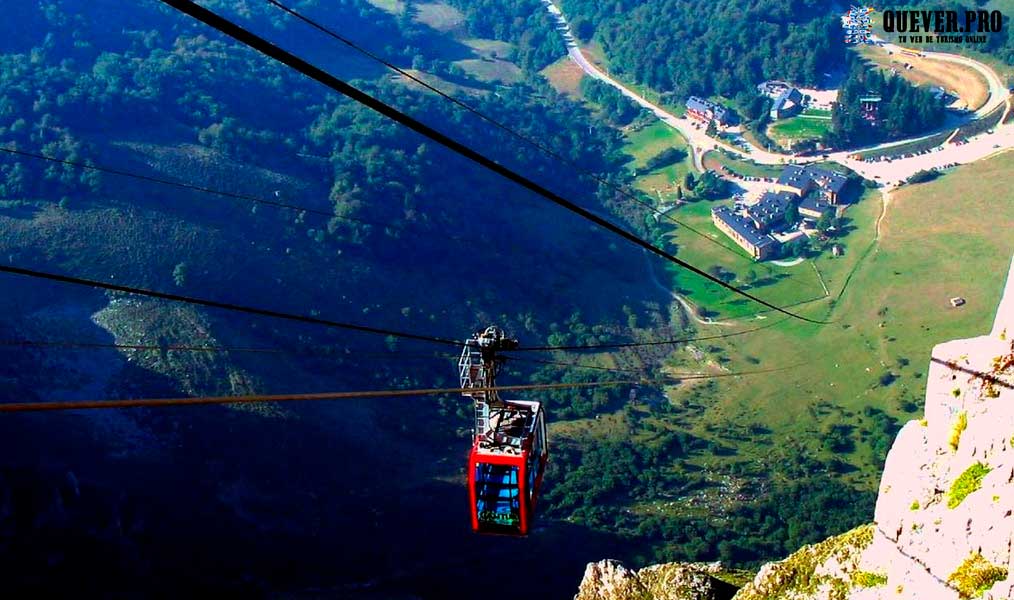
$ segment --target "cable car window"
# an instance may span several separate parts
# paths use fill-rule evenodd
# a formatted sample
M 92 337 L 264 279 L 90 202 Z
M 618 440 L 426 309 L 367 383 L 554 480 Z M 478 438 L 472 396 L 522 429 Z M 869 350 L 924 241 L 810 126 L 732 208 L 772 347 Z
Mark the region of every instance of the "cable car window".
M 518 470 L 518 466 L 486 464 L 481 463 L 476 465 L 476 511 L 480 525 L 515 528 L 520 526 L 520 500 Z

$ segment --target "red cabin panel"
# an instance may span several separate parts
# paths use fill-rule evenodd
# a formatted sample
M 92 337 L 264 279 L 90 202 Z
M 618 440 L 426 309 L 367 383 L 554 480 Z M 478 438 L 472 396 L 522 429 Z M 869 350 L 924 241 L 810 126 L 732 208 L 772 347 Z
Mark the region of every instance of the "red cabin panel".
M 469 462 L 469 487 L 472 527 L 475 532 L 508 535 L 528 535 L 533 505 L 529 482 L 528 452 L 524 451 L 519 455 L 508 455 L 488 453 L 473 447 Z

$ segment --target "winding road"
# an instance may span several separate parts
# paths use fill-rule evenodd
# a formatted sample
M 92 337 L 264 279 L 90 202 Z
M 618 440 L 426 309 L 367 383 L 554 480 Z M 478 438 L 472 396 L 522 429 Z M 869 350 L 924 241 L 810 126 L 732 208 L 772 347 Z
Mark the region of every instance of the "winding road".
M 984 134 L 977 135 L 960 145 L 946 143 L 927 153 L 880 162 L 866 162 L 851 158 L 857 153 L 912 142 L 928 135 L 921 136 L 862 149 L 830 153 L 824 158 L 844 165 L 867 179 L 881 182 L 882 208 L 875 226 L 875 235 L 870 248 L 879 251 L 879 242 L 893 191 L 905 183 L 909 177 L 919 171 L 940 169 L 981 160 L 1014 148 L 1014 122 L 1004 123 L 1012 109 L 1009 92 L 1000 76 L 987 65 L 960 55 L 935 52 L 921 52 L 924 57 L 965 66 L 974 69 L 984 77 L 990 90 L 987 100 L 972 116 L 979 120 L 1006 103 L 1007 107 L 998 125 Z M 566 45 L 569 58 L 588 75 L 613 87 L 677 131 L 688 141 L 694 166 L 700 171 L 704 171 L 703 156 L 708 150 L 722 148 L 741 157 L 766 165 L 799 164 L 815 161 L 825 157 L 798 157 L 775 153 L 750 145 L 748 152 L 708 136 L 688 119 L 678 117 L 634 91 L 597 66 L 583 53 L 572 32 L 566 17 L 553 0 L 541 0 L 555 20 Z M 718 321 L 698 316 L 689 301 L 660 282 L 651 261 L 645 261 L 652 281 L 680 304 L 691 319 L 702 325 L 733 325 L 728 321 Z M 891 52 L 902 53 L 902 47 L 874 38 Z M 839 295 L 843 295 L 852 277 L 850 273 Z M 817 270 L 825 296 L 830 293 Z M 742 187 L 742 182 L 732 181 Z
M 758 148 L 753 148 L 749 155 L 734 146 L 707 136 L 703 128 L 695 127 L 692 121 L 672 114 L 612 77 L 589 60 L 580 49 L 565 16 L 552 0 L 542 0 L 553 17 L 557 21 L 559 30 L 565 42 L 570 59 L 588 75 L 613 87 L 683 135 L 691 146 L 694 165 L 703 172 L 702 156 L 706 151 L 720 147 L 763 164 L 783 164 L 802 161 L 786 155 L 774 153 Z
M 1014 122 L 996 126 L 992 133 L 980 134 L 961 146 L 947 144 L 930 153 L 884 162 L 867 163 L 850 157 L 856 153 L 901 144 L 920 139 L 918 137 L 862 149 L 831 153 L 827 159 L 844 165 L 868 179 L 877 180 L 890 189 L 900 185 L 913 174 L 921 170 L 940 169 L 949 165 L 966 164 L 1014 148 Z M 558 24 L 558 28 L 566 44 L 569 58 L 588 75 L 613 87 L 687 138 L 695 167 L 703 171 L 703 156 L 708 150 L 722 148 L 760 164 L 776 165 L 817 161 L 819 157 L 798 157 L 770 152 L 752 145 L 749 154 L 736 147 L 708 136 L 688 119 L 678 117 L 645 98 L 598 67 L 584 55 L 575 38 L 566 17 L 552 0 L 541 0 Z M 982 63 L 960 55 L 936 52 L 922 52 L 926 58 L 959 64 L 972 68 L 982 74 L 989 86 L 989 96 L 986 103 L 976 111 L 975 117 L 980 118 L 1008 101 L 1009 93 L 1002 79 L 993 69 Z M 879 39 L 874 39 L 890 51 L 900 53 L 902 48 Z

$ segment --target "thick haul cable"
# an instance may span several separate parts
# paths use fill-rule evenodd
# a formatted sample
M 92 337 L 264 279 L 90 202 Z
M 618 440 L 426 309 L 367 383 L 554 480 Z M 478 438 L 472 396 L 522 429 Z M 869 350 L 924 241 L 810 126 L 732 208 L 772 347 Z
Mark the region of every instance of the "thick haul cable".
M 343 95 L 408 128 L 561 207 L 580 216 L 644 249 L 735 293 L 773 310 L 802 321 L 817 324 L 828 324 L 828 322 L 810 318 L 788 311 L 724 281 L 656 246 L 565 198 L 513 170 L 436 130 L 376 98 L 275 45 L 225 18 L 188 0 L 159 0 L 165 4 L 204 23 L 268 57 L 289 67 Z
M 691 374 L 656 380 L 624 380 L 597 382 L 539 384 L 527 384 L 486 388 L 447 388 L 404 390 L 386 390 L 293 394 L 141 399 L 80 401 L 29 402 L 0 404 L 0 413 L 33 412 L 95 409 L 150 408 L 186 406 L 243 404 L 348 400 L 472 393 L 551 390 L 556 389 L 573 389 L 633 385 L 672 385 L 687 380 L 723 378 L 768 373 L 796 368 L 803 365 L 747 372 L 712 374 Z

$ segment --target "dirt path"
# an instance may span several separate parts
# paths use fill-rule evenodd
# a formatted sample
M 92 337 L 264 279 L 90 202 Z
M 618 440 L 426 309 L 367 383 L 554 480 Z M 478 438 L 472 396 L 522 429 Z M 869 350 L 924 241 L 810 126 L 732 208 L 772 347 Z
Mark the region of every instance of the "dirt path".
M 879 243 L 881 236 L 882 224 L 886 216 L 891 200 L 891 193 L 894 188 L 892 187 L 881 188 L 882 210 L 876 222 L 875 236 L 873 242 L 873 243 L 878 245 L 876 251 L 879 251 Z
M 738 323 L 727 321 L 718 321 L 705 317 L 699 317 L 690 302 L 683 296 L 677 293 L 660 281 L 655 270 L 655 264 L 652 260 L 652 257 L 645 251 L 645 262 L 649 277 L 655 286 L 667 294 L 673 299 L 678 302 L 691 319 L 699 325 L 733 326 Z

